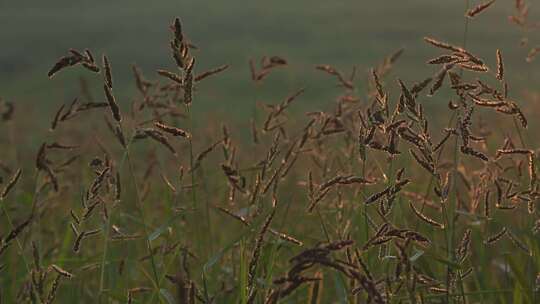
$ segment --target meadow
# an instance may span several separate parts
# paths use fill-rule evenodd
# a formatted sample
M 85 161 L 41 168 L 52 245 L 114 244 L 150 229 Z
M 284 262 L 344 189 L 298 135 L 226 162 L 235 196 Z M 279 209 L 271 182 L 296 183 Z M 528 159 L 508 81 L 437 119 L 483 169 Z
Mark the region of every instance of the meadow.
M 540 50 L 538 10 L 532 1 L 409 1 L 405 4 L 315 1 L 320 5 L 281 1 L 265 3 L 185 1 L 180 4 L 168 0 L 151 7 L 138 0 L 129 5 L 97 1 L 79 6 L 69 2 L 0 4 L 5 25 L 1 36 L 8 46 L 0 55 L 0 262 L 0 303 L 507 303 L 539 303 L 540 295 L 539 143 L 540 92 L 537 87 Z

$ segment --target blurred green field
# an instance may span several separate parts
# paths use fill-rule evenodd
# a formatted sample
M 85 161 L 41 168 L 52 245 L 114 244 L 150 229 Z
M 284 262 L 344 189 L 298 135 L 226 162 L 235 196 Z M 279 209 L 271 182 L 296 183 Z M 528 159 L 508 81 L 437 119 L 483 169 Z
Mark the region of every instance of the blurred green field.
M 15 104 L 15 114 L 0 121 L 0 303 L 148 303 L 270 303 L 274 304 L 377 303 L 537 303 L 540 296 L 540 194 L 538 132 L 540 57 L 528 65 L 525 60 L 529 49 L 539 42 L 538 33 L 524 33 L 507 21 L 515 1 L 499 1 L 474 20 L 464 18 L 465 7 L 481 1 L 448 0 L 366 1 L 200 1 L 23 1 L 0 4 L 0 98 Z M 65 69 L 49 80 L 46 71 L 71 48 L 92 50 L 96 58 L 106 53 L 112 64 L 115 96 L 121 111 L 112 99 L 89 112 L 61 108 L 59 124 L 49 130 L 56 110 L 81 95 L 80 80 L 86 81 L 96 101 L 105 101 L 103 74 L 93 74 L 79 66 Z M 190 54 L 197 59 L 196 73 L 229 63 L 229 70 L 196 84 L 193 105 L 186 105 L 189 73 L 183 69 L 175 91 L 164 88 L 165 80 L 156 74 L 156 69 L 177 70 L 168 45 L 173 33 L 167 30 L 176 16 L 180 16 L 187 38 L 199 48 Z M 424 35 L 466 47 L 437 94 L 411 93 L 414 83 L 437 73 L 441 66 L 429 66 L 425 61 L 448 52 L 423 42 Z M 260 83 L 251 82 L 248 61 L 274 55 L 288 59 L 288 66 L 276 68 Z M 331 64 L 347 75 L 356 67 L 357 76 L 351 91 L 338 87 L 335 78 L 314 68 L 319 64 Z M 132 74 L 132 64 L 139 66 L 148 80 L 159 80 L 143 103 Z M 381 86 L 370 70 L 401 47 L 406 50 L 388 74 L 381 73 Z M 508 97 L 501 93 L 506 83 L 495 77 L 497 48 L 503 52 L 505 77 L 510 89 Z M 463 68 L 476 59 L 468 50 L 485 60 L 491 73 L 477 73 Z M 307 90 L 290 105 L 282 100 L 303 86 Z M 540 9 L 534 5 L 529 12 L 531 20 L 540 20 Z M 193 136 L 177 136 L 171 126 L 181 128 Z M 344 93 L 359 100 L 335 102 Z M 182 112 L 182 118 L 165 115 L 167 109 Z M 469 88 L 480 77 L 488 85 Z M 519 46 L 524 36 L 530 39 L 529 46 Z
M 368 69 L 399 48 L 404 47 L 406 51 L 396 67 L 397 71 L 415 81 L 435 71 L 424 64 L 425 59 L 436 53 L 420 40 L 425 34 L 458 44 L 463 41 L 464 21 L 464 1 L 328 1 L 317 0 L 307 1 L 203 1 L 199 0 L 150 2 L 137 0 L 127 1 L 34 1 L 0 2 L 0 40 L 2 44 L 0 55 L 0 94 L 4 99 L 53 112 L 52 107 L 78 96 L 77 75 L 87 75 L 79 69 L 73 69 L 49 81 L 45 73 L 59 57 L 64 55 L 69 48 L 90 49 L 98 56 L 105 52 L 111 60 L 117 81 L 116 90 L 121 102 L 136 91 L 129 66 L 135 63 L 141 67 L 149 79 L 156 79 L 155 69 L 172 67 L 168 48 L 169 34 L 165 29 L 176 15 L 185 21 L 186 31 L 198 48 L 198 71 L 226 63 L 232 65 L 228 72 L 205 83 L 197 100 L 196 111 L 205 112 L 208 108 L 244 118 L 256 100 L 273 101 L 283 98 L 283 94 L 301 87 L 308 88 L 303 108 L 323 105 L 334 99 L 336 92 L 325 74 L 312 71 L 315 64 L 330 64 L 349 72 L 353 64 L 358 67 L 361 83 Z M 516 27 L 510 25 L 506 18 L 513 10 L 513 1 L 499 1 L 486 14 L 470 23 L 467 43 L 470 49 L 486 59 L 492 67 L 495 63 L 494 49 L 501 48 L 507 61 L 509 79 L 514 90 L 518 91 L 539 78 L 539 69 L 526 65 L 524 59 L 528 49 L 520 48 L 519 43 L 522 35 Z M 264 86 L 255 88 L 249 79 L 248 59 L 278 54 L 290 60 L 290 67 L 272 74 Z M 532 6 L 530 14 L 532 19 L 539 14 L 539 7 Z M 86 76 L 92 84 L 100 81 Z M 102 94 L 98 85 L 96 94 Z

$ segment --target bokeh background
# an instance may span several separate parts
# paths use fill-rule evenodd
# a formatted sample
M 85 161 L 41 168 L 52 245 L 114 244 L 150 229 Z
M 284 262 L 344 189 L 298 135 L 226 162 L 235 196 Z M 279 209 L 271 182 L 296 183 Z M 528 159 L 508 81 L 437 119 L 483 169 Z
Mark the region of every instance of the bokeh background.
M 421 41 L 426 34 L 456 44 L 462 44 L 465 24 L 465 1 L 454 0 L 360 1 L 356 0 L 328 1 L 324 0 L 292 1 L 281 0 L 267 1 L 230 0 L 226 1 L 191 0 L 162 0 L 158 1 L 120 0 L 69 1 L 65 0 L 39 1 L 32 0 L 0 1 L 0 96 L 40 114 L 51 114 L 59 104 L 67 102 L 80 94 L 79 78 L 84 77 L 101 97 L 101 80 L 78 68 L 70 69 L 49 81 L 46 74 L 51 65 L 70 48 L 82 49 L 89 48 L 97 57 L 104 53 L 112 60 L 115 79 L 115 91 L 121 104 L 127 105 L 136 91 L 131 71 L 132 63 L 140 66 L 148 79 L 158 79 L 155 70 L 159 68 L 175 68 L 167 45 L 171 35 L 168 27 L 176 15 L 182 18 L 187 36 L 200 48 L 197 52 L 199 71 L 223 64 L 230 64 L 231 68 L 225 73 L 205 82 L 196 99 L 196 113 L 222 112 L 232 117 L 246 117 L 255 101 L 276 102 L 298 87 L 307 87 L 307 92 L 297 109 L 313 109 L 334 100 L 338 90 L 328 76 L 313 69 L 316 64 L 330 64 L 348 73 L 355 65 L 359 71 L 358 88 L 363 89 L 368 70 L 397 49 L 406 48 L 393 73 L 408 81 L 417 81 L 434 73 L 437 69 L 423 63 L 439 53 Z M 515 94 L 532 84 L 538 83 L 539 75 L 538 63 L 529 66 L 525 61 L 526 54 L 534 42 L 534 33 L 526 34 L 507 20 L 513 12 L 514 1 L 498 1 L 488 11 L 469 23 L 467 47 L 486 60 L 491 67 L 495 66 L 495 48 L 501 48 L 505 57 L 508 79 Z M 289 67 L 273 73 L 263 85 L 255 86 L 250 80 L 248 62 L 250 58 L 260 59 L 263 55 L 279 55 L 289 60 Z M 540 5 L 532 5 L 529 15 L 531 20 L 540 20 Z M 520 47 L 521 38 L 532 35 L 528 47 Z

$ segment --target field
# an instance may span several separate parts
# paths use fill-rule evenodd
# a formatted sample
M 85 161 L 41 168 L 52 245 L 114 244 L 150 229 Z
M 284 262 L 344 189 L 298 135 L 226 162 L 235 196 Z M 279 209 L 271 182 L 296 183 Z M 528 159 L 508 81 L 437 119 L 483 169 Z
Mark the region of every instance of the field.
M 0 59 L 0 303 L 494 303 L 540 303 L 540 240 L 539 121 L 540 13 L 532 1 L 418 1 L 364 3 L 357 1 L 288 1 L 256 2 L 162 1 L 150 8 L 147 1 L 74 3 L 65 0 L 32 4 L 23 1 L 0 5 L 1 37 L 5 44 Z

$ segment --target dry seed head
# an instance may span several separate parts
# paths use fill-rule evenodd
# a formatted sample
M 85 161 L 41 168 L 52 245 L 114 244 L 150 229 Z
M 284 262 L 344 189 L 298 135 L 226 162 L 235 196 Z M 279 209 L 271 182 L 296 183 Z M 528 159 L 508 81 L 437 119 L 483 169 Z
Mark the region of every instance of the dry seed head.
M 465 51 L 463 48 L 451 45 L 447 43 L 439 41 L 433 38 L 429 37 L 424 37 L 424 41 L 436 47 L 448 50 L 459 53 L 465 53 Z
M 422 81 L 413 85 L 413 86 L 411 89 L 411 93 L 417 95 L 429 85 L 433 79 L 432 77 L 428 77 Z
M 46 302 L 44 303 L 48 304 L 52 304 L 53 303 L 56 296 L 56 293 L 58 288 L 60 284 L 60 281 L 62 277 L 62 275 L 58 274 L 55 278 L 52 285 L 50 290 L 47 296 Z
M 402 92 L 405 98 L 406 104 L 410 107 L 414 107 L 416 103 L 414 97 L 409 90 L 401 80 L 402 79 L 398 79 L 398 82 L 400 86 Z
M 104 79 L 105 83 L 108 87 L 112 89 L 113 82 L 112 77 L 112 73 L 110 63 L 106 55 L 103 55 L 103 60 L 102 58 L 103 63 L 103 67 L 105 71 Z
M 375 69 L 373 69 L 372 72 L 372 74 L 378 95 L 378 96 L 382 98 L 385 95 L 381 84 L 379 78 Z
M 255 204 L 259 194 L 261 183 L 262 179 L 260 174 L 257 174 L 253 188 L 253 189 L 251 192 L 250 200 L 249 201 L 249 205 L 251 206 Z
M 321 192 L 316 196 L 315 197 L 311 203 L 308 208 L 308 212 L 310 212 L 310 214 L 313 210 L 321 200 L 323 200 L 326 196 L 332 189 L 333 188 L 327 188 Z
M 182 25 L 179 17 L 176 17 L 173 23 L 173 29 L 176 41 L 179 43 L 183 42 L 184 39 L 182 29 Z
M 409 149 L 410 154 L 411 154 L 418 164 L 430 173 L 435 176 L 437 175 L 436 173 L 434 164 L 433 164 L 421 157 L 416 154 L 413 149 Z
M 183 80 L 184 90 L 184 103 L 189 106 L 192 102 L 193 96 L 193 75 L 190 70 L 190 72 L 187 72 Z
M 496 0 L 491 0 L 486 2 L 485 2 L 478 5 L 470 9 L 466 12 L 465 16 L 472 19 L 473 18 L 484 11 L 485 10 L 492 5 L 495 1 Z
M 197 82 L 201 81 L 206 78 L 211 76 L 222 72 L 229 68 L 229 65 L 223 65 L 218 67 L 202 73 L 197 75 L 194 80 Z
M 497 58 L 497 72 L 496 77 L 499 81 L 503 81 L 504 77 L 504 64 L 503 60 L 502 55 L 499 49 L 498 48 L 496 52 Z
M 109 106 L 110 109 L 114 119 L 118 122 L 121 122 L 122 118 L 120 112 L 120 110 L 115 100 L 114 96 L 110 87 L 106 84 L 104 84 L 104 89 L 105 93 Z
M 76 254 L 77 253 L 79 252 L 82 241 L 85 236 L 85 232 L 84 231 L 80 233 L 79 233 L 76 238 L 73 246 L 73 250 Z M 74 232 L 75 234 L 76 232 L 76 230 L 73 226 Z
M 0 201 L 4 200 L 12 189 L 16 185 L 22 174 L 22 169 L 18 169 L 16 173 L 13 175 L 9 181 L 4 187 L 0 193 Z
M 487 66 L 479 64 L 469 63 L 458 63 L 458 64 L 461 68 L 476 72 L 483 72 L 481 73 L 488 72 L 489 70 L 489 68 Z
M 172 135 L 186 138 L 190 138 L 191 136 L 191 134 L 186 131 L 179 128 L 174 127 L 166 125 L 160 122 L 155 122 L 155 126 L 163 131 Z
M 519 108 L 517 109 L 516 110 L 516 114 L 515 114 L 517 118 L 520 122 L 522 126 L 522 127 L 526 129 L 528 126 L 528 122 L 525 116 L 521 111 Z
M 506 234 L 515 246 L 522 250 L 523 251 L 528 255 L 530 256 L 532 255 L 532 251 L 521 241 L 511 232 L 509 230 Z
M 137 130 L 136 135 L 137 138 L 141 138 L 148 137 L 166 147 L 171 153 L 175 155 L 177 154 L 175 149 L 174 148 L 169 142 L 166 136 L 160 131 L 156 129 L 148 128 L 143 128 L 145 129 L 141 129 Z
M 427 60 L 427 64 L 443 64 L 454 63 L 459 60 L 461 59 L 461 57 L 452 55 L 441 55 L 441 56 L 434 58 L 428 61 Z
M 532 150 L 526 149 L 498 149 L 497 152 L 496 156 L 497 158 L 501 156 L 502 155 L 518 154 L 523 155 L 530 155 L 534 153 Z
M 58 274 L 70 279 L 74 276 L 73 274 L 69 272 L 54 264 L 52 264 L 51 267 L 52 269 L 58 273 Z
M 77 228 L 75 223 L 71 222 L 73 223 L 70 223 L 70 227 L 72 230 L 74 234 L 74 235 L 78 237 L 80 233 L 79 232 Z
M 81 62 L 82 59 L 74 56 L 64 56 L 66 57 L 61 57 L 49 71 L 48 74 L 47 74 L 49 78 L 52 78 L 56 73 L 65 68 L 71 66 L 75 65 Z
M 536 211 L 536 202 L 534 200 L 530 200 L 527 204 L 527 209 L 529 214 L 534 214 Z
M 101 229 L 95 229 L 93 230 L 85 231 L 84 234 L 85 239 L 87 237 L 88 237 L 99 234 L 101 231 Z
M 8 244 L 14 239 L 29 225 L 32 220 L 32 217 L 29 217 L 29 218 L 11 230 L 9 234 L 5 237 L 1 243 L 8 245 L 6 244 Z
M 464 154 L 472 156 L 482 160 L 485 162 L 489 162 L 489 158 L 484 154 L 483 153 L 473 149 L 473 148 L 466 146 L 461 146 L 460 149 L 460 151 Z
M 536 234 L 540 233 L 540 219 L 537 219 L 535 222 L 533 227 L 532 230 L 533 233 Z
M 62 104 L 62 105 L 58 110 L 56 113 L 54 118 L 51 124 L 51 130 L 55 130 L 59 121 L 60 121 L 60 117 L 65 106 L 65 104 Z
M 435 293 L 446 294 L 448 293 L 448 290 L 444 288 L 440 287 L 430 287 L 429 290 Z
M 505 227 L 503 227 L 500 231 L 493 235 L 489 237 L 488 238 L 486 241 L 483 242 L 486 244 L 493 244 L 500 240 L 507 232 L 507 228 Z
M 532 48 L 529 52 L 526 59 L 526 62 L 531 63 L 540 52 L 540 47 L 534 47 L 536 48 Z
M 418 210 L 416 208 L 411 201 L 409 203 L 410 207 L 415 215 L 430 225 L 434 226 L 441 229 L 444 229 L 444 225 L 443 224 L 436 221 L 422 213 Z
M 269 232 L 275 235 L 284 240 L 299 246 L 303 246 L 303 242 L 294 237 L 291 236 L 282 232 L 277 231 L 271 228 L 269 228 Z
M 183 80 L 178 74 L 164 70 L 157 70 L 157 73 L 162 76 L 167 78 L 181 85 L 183 84 Z
M 535 185 L 537 181 L 536 166 L 535 155 L 534 153 L 530 153 L 528 156 L 528 168 L 530 180 L 530 185 L 529 185 L 531 189 L 534 188 Z
M 448 71 L 452 69 L 454 65 L 450 63 L 451 64 L 445 64 L 442 69 L 438 72 L 434 78 L 435 79 L 430 90 L 430 91 L 429 95 L 432 96 L 441 88 L 445 78 L 448 73 Z
M 173 193 L 177 193 L 177 189 L 176 188 L 167 177 L 163 172 L 158 173 L 165 184 L 172 192 Z
M 259 258 L 265 235 L 276 212 L 276 208 L 274 207 L 271 212 L 267 217 L 258 235 L 250 262 L 248 268 L 248 287 L 251 294 L 251 291 L 254 287 L 255 274 Z
M 457 255 L 459 262 L 463 261 L 468 253 L 470 248 L 471 238 L 471 229 L 467 229 L 464 234 L 461 241 L 459 246 L 456 251 L 456 257 Z

